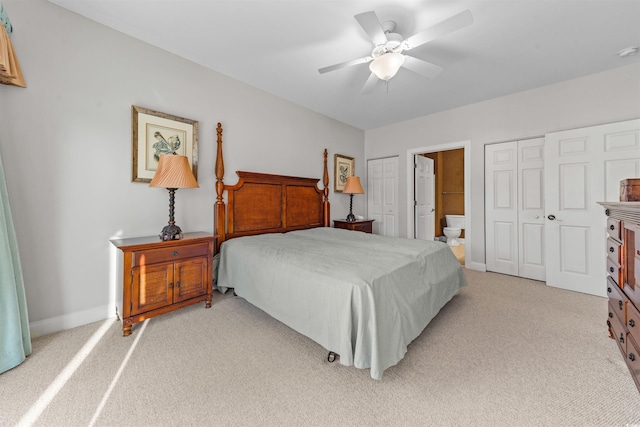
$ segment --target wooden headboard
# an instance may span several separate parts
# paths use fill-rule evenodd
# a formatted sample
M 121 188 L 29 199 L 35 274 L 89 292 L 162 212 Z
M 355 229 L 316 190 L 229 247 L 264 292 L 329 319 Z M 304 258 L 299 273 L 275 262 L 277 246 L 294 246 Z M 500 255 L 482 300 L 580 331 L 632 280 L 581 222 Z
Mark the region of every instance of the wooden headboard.
M 317 227 L 328 227 L 330 223 L 330 207 L 328 199 L 329 187 L 329 178 L 327 166 L 327 149 L 324 150 L 323 190 L 317 186 L 319 179 L 287 176 L 238 171 L 239 181 L 234 185 L 225 185 L 223 181 L 224 173 L 222 127 L 218 122 L 217 129 L 217 153 L 215 170 L 217 198 L 214 207 L 214 233 L 217 237 L 216 253 L 221 243 L 229 238 L 268 233 L 277 233 Z M 223 193 L 227 191 L 227 207 L 223 200 Z

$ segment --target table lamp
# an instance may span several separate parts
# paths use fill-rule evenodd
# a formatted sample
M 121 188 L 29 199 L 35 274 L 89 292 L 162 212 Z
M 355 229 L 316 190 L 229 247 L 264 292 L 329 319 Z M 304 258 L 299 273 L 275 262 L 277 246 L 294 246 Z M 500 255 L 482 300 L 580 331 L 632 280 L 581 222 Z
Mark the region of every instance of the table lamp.
M 181 229 L 175 224 L 174 217 L 174 201 L 175 191 L 179 188 L 198 188 L 199 186 L 195 178 L 189 165 L 187 157 L 174 154 L 161 155 L 156 172 L 149 185 L 151 187 L 163 187 L 169 189 L 169 220 L 168 225 L 163 228 L 159 236 L 163 241 L 172 240 L 180 240 L 183 236 Z
M 352 177 L 348 177 L 344 188 L 342 193 L 346 193 L 350 194 L 350 206 L 349 213 L 346 219 L 349 222 L 353 222 L 356 220 L 355 216 L 352 212 L 352 203 L 354 194 L 364 194 L 364 191 L 362 187 L 360 182 L 360 178 L 355 176 L 350 176 Z

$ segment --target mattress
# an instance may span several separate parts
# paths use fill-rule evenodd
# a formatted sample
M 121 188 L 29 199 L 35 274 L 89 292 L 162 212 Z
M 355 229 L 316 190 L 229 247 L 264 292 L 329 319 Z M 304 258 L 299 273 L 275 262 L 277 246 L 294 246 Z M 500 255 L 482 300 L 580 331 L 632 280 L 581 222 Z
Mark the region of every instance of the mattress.
M 300 231 L 235 238 L 221 244 L 217 282 L 219 287 L 234 288 L 236 294 L 290 327 L 313 340 L 328 350 L 337 353 L 341 364 L 369 370 L 372 378 L 381 379 L 385 369 L 398 363 L 405 355 L 407 347 L 466 282 L 462 267 L 446 244 L 439 242 L 387 237 L 334 228 L 316 228 Z

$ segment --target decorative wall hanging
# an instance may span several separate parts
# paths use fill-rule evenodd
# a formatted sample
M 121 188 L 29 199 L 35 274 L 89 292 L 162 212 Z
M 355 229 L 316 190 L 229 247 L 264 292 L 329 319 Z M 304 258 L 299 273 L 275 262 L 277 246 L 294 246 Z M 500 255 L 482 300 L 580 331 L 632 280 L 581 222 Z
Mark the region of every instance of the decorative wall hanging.
M 354 170 L 355 166 L 354 162 L 354 158 L 346 156 L 339 154 L 334 154 L 334 192 L 343 192 L 345 186 L 347 181 L 347 178 L 354 175 Z
M 13 29 L 8 17 L 1 3 L 0 4 L 0 83 L 22 87 L 27 87 L 17 58 L 13 46 L 9 37 Z
M 12 32 L 12 26 L 8 16 L 5 11 L 1 2 L 0 3 L 0 24 L 4 25 L 5 28 L 8 35 L 10 36 Z
M 198 122 L 193 120 L 183 118 L 151 110 L 136 106 L 132 106 L 132 182 L 150 182 L 156 171 L 160 155 L 175 153 L 187 157 L 194 176 L 197 180 L 198 144 L 197 138 L 198 132 Z

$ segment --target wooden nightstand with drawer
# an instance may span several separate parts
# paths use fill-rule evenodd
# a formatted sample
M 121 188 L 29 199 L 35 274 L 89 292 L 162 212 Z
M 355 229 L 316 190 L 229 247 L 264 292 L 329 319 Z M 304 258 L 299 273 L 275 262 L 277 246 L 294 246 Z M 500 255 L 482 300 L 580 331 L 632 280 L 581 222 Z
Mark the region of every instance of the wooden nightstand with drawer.
M 334 228 L 338 228 L 351 230 L 364 232 L 367 233 L 372 233 L 372 224 L 374 220 L 358 220 L 351 222 L 344 220 L 334 220 Z
M 212 265 L 215 243 L 215 237 L 208 232 L 185 233 L 181 240 L 161 241 L 158 236 L 110 240 L 121 252 L 118 261 L 122 282 L 118 284 L 116 291 L 117 316 L 122 320 L 123 336 L 129 336 L 134 323 L 199 302 L 204 300 L 206 308 L 210 308 L 212 300 Z

